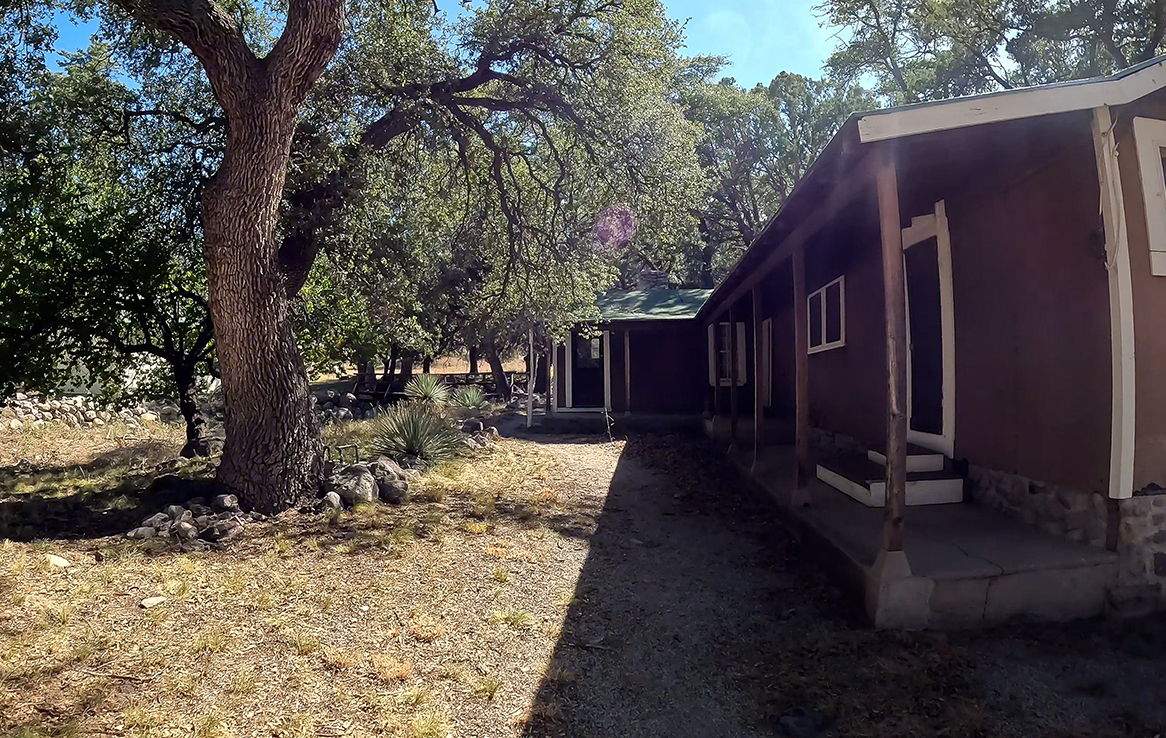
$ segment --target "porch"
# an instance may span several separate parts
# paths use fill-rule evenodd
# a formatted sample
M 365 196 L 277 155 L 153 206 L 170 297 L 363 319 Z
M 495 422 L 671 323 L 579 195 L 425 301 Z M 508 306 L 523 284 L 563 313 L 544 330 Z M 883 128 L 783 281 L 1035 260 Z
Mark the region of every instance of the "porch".
M 755 457 L 751 448 L 728 452 L 740 472 L 754 486 L 775 498 L 789 512 L 806 545 L 814 549 L 818 559 L 861 600 L 876 627 L 917 629 L 977 627 L 1001 623 L 1014 618 L 1047 621 L 1062 621 L 1095 616 L 1105 612 L 1108 587 L 1116 575 L 1118 554 L 1045 533 L 995 511 L 970 503 L 913 507 L 904 520 L 903 552 L 907 569 L 904 576 L 888 577 L 884 569 L 889 565 L 884 550 L 884 509 L 864 505 L 817 479 L 811 479 L 799 493 L 796 448 L 791 446 L 768 446 Z

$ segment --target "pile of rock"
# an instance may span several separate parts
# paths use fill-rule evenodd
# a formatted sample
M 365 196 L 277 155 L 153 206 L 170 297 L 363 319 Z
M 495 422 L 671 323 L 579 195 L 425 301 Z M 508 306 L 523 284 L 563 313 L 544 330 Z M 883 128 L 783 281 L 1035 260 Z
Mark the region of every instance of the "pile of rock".
M 73 427 L 88 427 L 103 426 L 115 421 L 135 425 L 146 422 L 164 422 L 175 423 L 183 421 L 178 409 L 172 406 L 152 406 L 140 405 L 131 408 L 117 409 L 98 405 L 88 396 L 80 395 L 57 398 L 50 398 L 17 393 L 6 406 L 0 407 L 0 422 L 9 429 L 18 430 L 26 426 L 39 427 L 55 421 Z
M 196 550 L 206 548 L 208 543 L 224 543 L 238 536 L 248 522 L 263 520 L 265 516 L 256 512 L 242 513 L 236 495 L 221 494 L 214 497 L 207 506 L 205 498 L 192 498 L 184 505 L 170 505 L 165 510 L 143 520 L 141 525 L 127 532 L 125 537 L 133 539 L 168 538 L 178 543 L 183 550 Z
M 334 390 L 320 391 L 312 396 L 313 405 L 321 422 L 326 424 L 338 420 L 348 420 L 370 418 L 376 413 L 376 407 L 373 403 L 357 398 L 353 393 L 339 393 Z
M 409 479 L 416 473 L 403 470 L 394 460 L 383 457 L 368 463 L 357 463 L 326 469 L 325 493 L 319 505 L 325 510 L 337 510 L 343 507 L 382 501 L 396 506 L 409 501 Z
M 463 441 L 468 448 L 475 449 L 487 448 L 501 436 L 496 426 L 485 426 L 481 420 L 475 419 L 469 419 L 462 423 L 461 430 L 464 435 Z

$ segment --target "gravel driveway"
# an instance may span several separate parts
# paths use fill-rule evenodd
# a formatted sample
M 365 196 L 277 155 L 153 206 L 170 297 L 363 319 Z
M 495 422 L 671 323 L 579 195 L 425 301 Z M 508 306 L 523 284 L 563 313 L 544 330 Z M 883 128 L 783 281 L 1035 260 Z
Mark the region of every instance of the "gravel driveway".
M 740 484 L 737 475 L 702 440 L 671 437 L 609 443 L 587 438 L 541 438 L 566 463 L 568 479 L 598 516 L 583 527 L 590 546 L 554 657 L 572 670 L 574 679 L 547 681 L 539 691 L 525 735 L 707 738 L 785 735 L 804 736 L 1155 736 L 1166 722 L 1166 620 L 1055 626 L 1020 625 L 973 633 L 878 633 L 871 631 L 781 524 L 778 509 Z

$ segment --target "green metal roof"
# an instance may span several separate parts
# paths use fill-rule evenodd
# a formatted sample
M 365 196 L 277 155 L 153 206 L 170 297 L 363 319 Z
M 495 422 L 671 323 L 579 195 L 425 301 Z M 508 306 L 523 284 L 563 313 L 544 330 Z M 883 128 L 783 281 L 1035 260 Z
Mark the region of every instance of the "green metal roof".
M 597 297 L 597 305 L 603 322 L 673 320 L 691 319 L 695 317 L 713 291 L 708 289 L 685 289 L 658 288 L 654 289 L 620 290 L 610 290 Z

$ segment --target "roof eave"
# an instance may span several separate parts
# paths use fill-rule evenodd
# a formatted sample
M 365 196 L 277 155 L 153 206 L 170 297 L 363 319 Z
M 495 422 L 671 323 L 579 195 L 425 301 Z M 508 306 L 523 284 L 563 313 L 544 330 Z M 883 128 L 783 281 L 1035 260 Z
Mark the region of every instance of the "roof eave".
M 1101 107 L 1127 104 L 1166 86 L 1166 55 L 1109 76 L 1080 81 L 1018 89 L 906 106 L 861 114 L 858 121 L 859 139 L 862 144 L 946 130 L 1031 117 L 1085 110 Z

